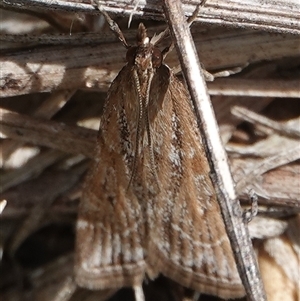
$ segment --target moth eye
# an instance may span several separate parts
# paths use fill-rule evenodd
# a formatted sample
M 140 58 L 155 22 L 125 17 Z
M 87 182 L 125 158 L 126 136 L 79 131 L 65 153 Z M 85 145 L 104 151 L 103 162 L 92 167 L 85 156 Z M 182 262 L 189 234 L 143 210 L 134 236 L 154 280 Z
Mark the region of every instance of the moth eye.
M 157 68 L 161 66 L 163 57 L 162 58 L 162 54 L 161 51 L 157 48 L 153 48 L 152 57 L 152 63 L 153 67 Z
M 126 55 L 126 61 L 131 64 L 134 64 L 135 58 L 137 47 L 130 47 L 127 52 Z

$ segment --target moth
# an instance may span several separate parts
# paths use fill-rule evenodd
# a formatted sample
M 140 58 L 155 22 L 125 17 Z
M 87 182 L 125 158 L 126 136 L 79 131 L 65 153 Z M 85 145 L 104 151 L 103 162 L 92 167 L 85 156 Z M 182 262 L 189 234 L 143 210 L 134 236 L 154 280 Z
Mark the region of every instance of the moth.
M 224 298 L 235 298 L 244 296 L 245 292 L 238 273 L 219 207 L 209 174 L 210 170 L 204 151 L 193 108 L 186 88 L 163 62 L 163 54 L 157 46 L 159 39 L 156 35 L 150 40 L 144 25 L 140 23 L 137 33 L 137 46 L 128 47 L 126 56 L 127 62 L 111 85 L 101 119 L 94 161 L 85 182 L 78 213 L 75 270 L 75 278 L 78 285 L 91 289 L 117 289 L 125 286 L 134 287 L 141 285 L 146 275 L 151 279 L 157 277 L 160 273 L 187 287 L 203 293 L 215 295 Z

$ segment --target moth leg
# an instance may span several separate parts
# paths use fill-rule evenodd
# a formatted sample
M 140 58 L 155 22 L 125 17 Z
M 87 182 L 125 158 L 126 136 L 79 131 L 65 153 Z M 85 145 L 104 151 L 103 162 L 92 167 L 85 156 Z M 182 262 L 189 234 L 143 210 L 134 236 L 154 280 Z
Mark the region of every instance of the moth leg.
M 236 67 L 231 69 L 219 71 L 214 73 L 212 73 L 206 70 L 202 63 L 200 62 L 203 73 L 205 80 L 205 81 L 210 82 L 214 81 L 217 78 L 223 77 L 227 77 L 234 74 L 240 73 L 243 69 L 249 65 L 248 63 L 242 66 Z M 179 65 L 177 66 L 172 68 L 172 72 L 175 74 L 179 74 L 181 71 L 181 66 Z
M 244 66 L 232 68 L 233 69 L 224 70 L 214 73 L 212 73 L 206 70 L 202 63 L 200 62 L 203 73 L 205 80 L 205 81 L 210 82 L 214 81 L 217 78 L 223 77 L 227 77 L 234 74 L 241 72 L 244 68 L 245 67 L 249 65 L 247 64 Z M 181 66 L 179 65 L 177 66 L 172 68 L 172 72 L 175 74 L 179 74 L 181 71 Z
M 142 285 L 137 285 L 133 286 L 133 288 L 135 297 L 135 301 L 145 301 L 145 299 L 143 291 Z
M 204 6 L 207 1 L 208 0 L 202 0 L 196 7 L 196 8 L 193 13 L 190 17 L 188 17 L 187 21 L 189 26 L 191 26 L 194 21 L 197 17 L 199 13 L 201 7 L 205 7 Z
M 214 81 L 215 77 L 214 74 L 211 73 L 206 70 L 201 62 L 200 63 L 203 73 L 205 80 L 206 81 L 210 82 Z M 181 73 L 181 67 L 182 66 L 178 65 L 172 68 L 172 72 L 177 75 Z
M 243 212 L 243 219 L 244 223 L 248 223 L 257 215 L 258 211 L 258 199 L 257 194 L 253 191 L 255 190 L 251 189 L 250 190 L 248 193 L 248 197 L 251 204 L 251 207 Z
M 205 70 L 206 73 L 209 74 L 209 78 L 211 79 L 205 79 L 208 81 L 212 81 L 216 78 L 223 77 L 227 77 L 234 74 L 240 73 L 243 69 L 249 65 L 249 63 L 247 63 L 245 64 L 231 69 L 219 71 L 220 72 L 211 73 Z
M 233 74 L 240 73 L 244 68 L 248 66 L 247 62 L 245 65 L 226 70 L 222 70 L 218 72 L 214 73 L 211 73 L 205 69 L 205 68 L 201 63 L 201 67 L 204 75 L 205 81 L 209 81 L 210 82 L 214 81 L 215 78 L 222 77 L 227 77 Z M 202 6 L 203 7 L 204 6 L 207 1 L 208 0 L 202 0 L 196 7 L 196 8 L 193 13 L 187 20 L 188 26 L 189 24 L 190 27 L 197 17 Z M 174 47 L 174 42 L 173 42 L 163 50 L 162 53 L 164 59 L 173 49 Z M 172 68 L 172 71 L 176 74 L 181 72 L 181 68 L 179 64 L 177 67 Z M 167 32 L 169 35 L 168 28 L 163 32 Z
M 109 24 L 110 28 L 112 31 L 127 49 L 130 47 L 127 42 L 121 30 L 118 25 L 108 14 L 104 9 L 102 5 L 99 2 L 99 0 L 93 0 L 93 2 L 98 10 L 100 11 L 105 18 L 107 23 Z
M 233 74 L 240 73 L 244 68 L 248 66 L 248 63 L 247 63 L 243 66 L 241 66 L 226 70 L 223 70 L 215 73 L 211 73 L 205 69 L 203 65 L 201 63 L 201 65 L 204 75 L 206 81 L 214 81 L 215 78 L 222 77 L 227 77 Z M 189 26 L 191 26 L 194 21 L 197 17 L 198 13 L 199 15 L 200 8 L 204 6 L 207 0 L 202 0 L 200 4 L 198 4 L 195 10 L 191 16 L 189 17 L 187 23 L 188 21 Z

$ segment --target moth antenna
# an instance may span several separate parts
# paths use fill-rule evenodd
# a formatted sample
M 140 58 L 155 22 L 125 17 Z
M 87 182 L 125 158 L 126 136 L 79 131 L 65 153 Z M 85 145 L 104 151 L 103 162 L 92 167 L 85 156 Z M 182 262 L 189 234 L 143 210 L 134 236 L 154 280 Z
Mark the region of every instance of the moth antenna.
M 134 178 L 136 173 L 136 168 L 139 149 L 139 143 L 141 131 L 142 121 L 145 113 L 145 120 L 148 143 L 149 156 L 150 158 L 151 172 L 155 179 L 156 184 L 159 190 L 159 183 L 156 171 L 154 156 L 153 146 L 151 136 L 149 117 L 148 112 L 149 112 L 148 107 L 149 101 L 150 89 L 154 73 L 152 69 L 149 73 L 149 77 L 147 85 L 146 96 L 145 103 L 143 100 L 141 93 L 140 85 L 138 77 L 136 70 L 132 73 L 134 74 L 134 78 L 139 101 L 138 102 L 139 108 L 138 112 L 137 125 L 136 138 L 136 142 L 132 172 L 129 183 L 127 189 L 129 189 Z
M 202 0 L 196 7 L 196 8 L 191 16 L 187 18 L 187 22 L 189 26 L 190 27 L 197 17 L 199 13 L 200 9 L 200 8 L 204 6 L 207 0 Z M 172 41 L 171 44 L 168 46 L 162 51 L 163 59 L 165 59 L 168 54 L 174 49 L 174 44 Z M 163 32 L 165 37 L 169 34 L 169 30 L 167 27 Z
M 187 22 L 190 27 L 194 21 L 197 17 L 199 13 L 200 9 L 200 8 L 204 6 L 207 0 L 202 0 L 196 7 L 196 8 L 193 13 L 189 18 L 188 16 Z
M 93 0 L 93 1 L 97 8 L 105 18 L 111 30 L 118 38 L 121 41 L 125 48 L 130 48 L 121 30 L 118 25 L 108 14 L 104 9 L 102 5 L 100 4 L 98 0 Z
M 159 183 L 156 171 L 156 167 L 154 157 L 154 153 L 151 135 L 149 117 L 149 105 L 150 89 L 154 73 L 153 72 L 151 69 L 147 86 L 146 100 L 145 105 L 146 109 L 145 107 L 146 116 L 145 114 L 146 122 L 146 127 L 148 143 L 148 147 L 150 159 L 151 171 L 155 179 L 158 189 L 159 189 Z
M 138 96 L 138 103 L 139 107 L 137 121 L 136 137 L 136 141 L 134 157 L 132 169 L 132 173 L 130 179 L 127 189 L 129 189 L 130 186 L 133 180 L 136 173 L 136 168 L 138 155 L 139 149 L 139 142 L 141 126 L 143 114 L 143 108 L 144 110 L 142 98 L 140 85 L 138 75 L 136 70 L 134 68 L 133 72 L 136 89 Z
M 135 301 L 145 301 L 145 299 L 142 287 L 141 285 L 136 285 L 134 286 L 133 287 L 133 288 L 135 296 Z

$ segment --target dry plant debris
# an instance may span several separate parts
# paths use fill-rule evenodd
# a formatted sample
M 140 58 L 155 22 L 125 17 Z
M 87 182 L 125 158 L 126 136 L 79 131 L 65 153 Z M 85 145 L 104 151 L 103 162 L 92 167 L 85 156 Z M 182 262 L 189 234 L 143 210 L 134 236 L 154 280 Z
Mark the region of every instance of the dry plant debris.
M 99 118 L 109 85 L 124 63 L 125 52 L 121 45 L 107 29 L 100 16 L 76 11 L 77 2 L 64 1 L 74 12 L 51 10 L 51 4 L 45 8 L 31 6 L 33 1 L 14 1 L 25 5 L 20 10 L 8 1 L 1 3 L 1 96 L 0 100 L 1 120 L 1 213 L 0 244 L 1 266 L 0 299 L 9 300 L 134 300 L 131 290 L 93 292 L 77 288 L 72 278 L 74 238 L 74 227 L 82 180 L 92 158 Z M 292 11 L 298 4 L 290 0 L 291 11 L 282 1 L 272 1 L 274 16 L 263 6 L 254 10 L 248 17 L 244 6 L 236 1 L 228 1 L 228 7 L 221 1 L 208 1 L 204 11 L 191 29 L 203 66 L 213 74 L 229 69 L 228 77 L 217 78 L 208 85 L 223 141 L 227 150 L 238 193 L 245 208 L 249 207 L 248 195 L 251 188 L 258 194 L 258 216 L 248 223 L 269 301 L 295 301 L 299 299 L 300 155 L 300 71 L 300 25 Z M 146 300 L 191 300 L 192 292 L 161 276 L 155 281 L 144 284 Z M 160 10 L 151 1 L 147 7 L 142 0 L 136 15 L 147 24 L 150 34 L 159 32 L 166 27 L 161 21 Z M 126 29 L 129 12 L 133 9 L 129 1 L 111 1 L 110 11 L 127 15 L 119 18 L 129 42 L 134 43 L 137 21 L 135 17 L 130 29 Z M 176 68 L 179 64 L 174 50 L 167 59 L 169 66 Z M 227 12 L 234 11 L 235 4 L 237 11 L 245 13 L 244 20 L 231 18 Z M 275 17 L 280 8 L 288 16 L 290 23 L 281 16 Z M 212 21 L 223 12 L 224 23 Z M 200 300 L 217 300 L 210 296 L 201 296 Z M 143 20 L 143 11 L 148 19 L 153 13 L 153 20 Z M 188 6 L 186 11 L 191 13 L 193 7 Z M 239 72 L 231 74 L 237 67 Z

